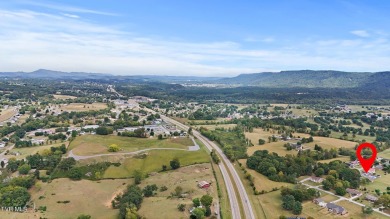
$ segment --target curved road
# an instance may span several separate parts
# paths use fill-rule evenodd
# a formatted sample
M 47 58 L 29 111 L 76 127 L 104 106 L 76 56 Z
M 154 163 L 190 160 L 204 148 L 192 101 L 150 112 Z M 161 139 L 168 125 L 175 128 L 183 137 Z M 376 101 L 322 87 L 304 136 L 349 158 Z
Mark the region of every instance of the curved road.
M 236 185 L 241 201 L 245 215 L 245 218 L 251 219 L 255 219 L 254 213 L 250 202 L 244 186 L 233 165 L 218 146 L 213 142 L 203 136 L 195 130 L 193 130 L 193 135 L 203 142 L 209 150 L 215 149 L 216 151 L 222 159 L 222 161 L 219 165 L 220 168 L 227 187 L 232 213 L 233 219 L 241 218 L 239 205 L 234 188 L 233 183 Z M 180 127 L 188 131 L 189 127 L 177 121 L 163 115 L 160 115 L 163 119 Z M 232 180 L 228 173 L 228 169 L 232 176 Z

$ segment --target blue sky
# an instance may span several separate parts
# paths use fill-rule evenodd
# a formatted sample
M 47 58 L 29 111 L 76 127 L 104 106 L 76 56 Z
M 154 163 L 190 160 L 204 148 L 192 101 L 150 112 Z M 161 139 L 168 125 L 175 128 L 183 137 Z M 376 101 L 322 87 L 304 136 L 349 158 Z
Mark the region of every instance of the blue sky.
M 390 1 L 341 1 L 329 0 L 325 1 L 299 0 L 267 1 L 171 0 L 160 1 L 142 0 L 129 1 L 87 0 L 80 1 L 70 0 L 43 1 L 39 0 L 0 1 L 0 71 L 31 71 L 42 68 L 64 71 L 78 71 L 136 75 L 145 74 L 174 75 L 231 76 L 243 73 L 270 71 L 308 69 L 326 69 L 350 71 L 378 71 L 389 70 L 390 56 Z

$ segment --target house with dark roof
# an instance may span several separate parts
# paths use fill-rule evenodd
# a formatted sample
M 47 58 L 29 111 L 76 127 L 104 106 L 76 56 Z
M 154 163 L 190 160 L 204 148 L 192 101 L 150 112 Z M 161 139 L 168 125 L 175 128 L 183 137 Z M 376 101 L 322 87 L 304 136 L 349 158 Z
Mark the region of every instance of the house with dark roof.
M 371 202 L 376 202 L 378 199 L 379 198 L 373 195 L 367 194 L 365 197 L 365 199 Z
M 329 212 L 331 212 L 335 214 L 344 215 L 348 213 L 346 209 L 333 203 L 330 203 L 326 204 L 326 206 Z
M 359 191 L 354 189 L 347 188 L 346 190 L 348 194 L 349 193 L 351 197 L 358 197 L 362 195 L 362 192 Z

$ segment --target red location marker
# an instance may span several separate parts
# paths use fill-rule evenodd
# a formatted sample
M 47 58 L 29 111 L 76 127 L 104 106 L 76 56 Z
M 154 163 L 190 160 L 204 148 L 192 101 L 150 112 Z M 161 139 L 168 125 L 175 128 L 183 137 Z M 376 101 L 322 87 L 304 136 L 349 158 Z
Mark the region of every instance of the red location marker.
M 363 143 L 361 144 L 360 144 L 356 151 L 357 157 L 359 160 L 361 165 L 366 173 L 369 171 L 376 159 L 377 153 L 376 147 L 373 144 L 369 143 Z M 372 156 L 368 159 L 364 159 L 361 155 L 361 150 L 362 152 L 363 148 L 367 148 L 367 147 L 371 149 L 372 153 Z

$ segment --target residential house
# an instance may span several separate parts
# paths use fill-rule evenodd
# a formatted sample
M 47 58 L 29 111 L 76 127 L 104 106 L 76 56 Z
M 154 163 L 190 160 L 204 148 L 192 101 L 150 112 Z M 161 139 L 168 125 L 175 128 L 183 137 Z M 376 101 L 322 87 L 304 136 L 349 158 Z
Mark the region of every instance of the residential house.
M 317 198 L 313 200 L 313 204 L 314 203 L 322 207 L 325 207 L 327 204 L 324 200 L 320 198 Z
M 5 142 L 0 142 L 0 148 L 4 148 L 6 144 Z
M 371 202 L 376 202 L 378 199 L 379 198 L 373 195 L 367 194 L 365 197 L 365 199 Z
M 349 193 L 351 197 L 358 197 L 362 195 L 362 192 L 359 191 L 354 189 L 347 188 L 346 190 L 348 194 Z
M 87 125 L 82 128 L 84 129 L 95 129 L 99 128 L 99 125 Z
M 317 183 L 321 183 L 325 180 L 323 178 L 319 177 L 312 176 L 311 178 L 310 176 L 310 181 Z
M 370 168 L 368 172 L 370 174 L 375 174 L 375 168 Z
M 346 209 L 333 203 L 327 203 L 326 206 L 328 210 L 329 211 L 335 213 L 333 214 L 337 214 L 344 215 L 348 213 Z
M 201 181 L 198 183 L 198 187 L 201 188 L 209 188 L 211 184 L 212 183 L 209 183 L 205 181 Z
M 289 143 L 290 146 L 294 149 L 300 151 L 298 150 L 303 150 L 303 145 L 300 145 L 296 143 Z

